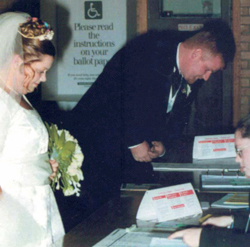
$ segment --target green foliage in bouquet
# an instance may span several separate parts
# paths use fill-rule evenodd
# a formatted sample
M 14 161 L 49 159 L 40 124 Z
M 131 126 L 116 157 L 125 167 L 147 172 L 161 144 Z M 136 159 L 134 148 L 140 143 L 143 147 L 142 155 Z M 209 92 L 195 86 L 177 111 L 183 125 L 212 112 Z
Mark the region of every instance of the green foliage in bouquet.
M 48 150 L 50 159 L 57 161 L 59 165 L 57 173 L 53 180 L 52 185 L 53 190 L 61 188 L 65 196 L 76 194 L 76 196 L 80 196 L 80 180 L 84 180 L 83 175 L 81 168 L 84 157 L 80 147 L 77 140 L 66 130 L 58 130 L 58 125 L 45 123 L 49 134 L 49 139 Z

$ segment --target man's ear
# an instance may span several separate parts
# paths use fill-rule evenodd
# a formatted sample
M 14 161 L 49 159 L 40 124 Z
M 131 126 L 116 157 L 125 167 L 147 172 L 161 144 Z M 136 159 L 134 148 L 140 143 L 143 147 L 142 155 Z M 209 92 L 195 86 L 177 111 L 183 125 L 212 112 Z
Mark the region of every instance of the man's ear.
M 192 52 L 191 57 L 193 59 L 198 59 L 202 57 L 202 49 L 198 48 L 196 50 L 195 48 Z

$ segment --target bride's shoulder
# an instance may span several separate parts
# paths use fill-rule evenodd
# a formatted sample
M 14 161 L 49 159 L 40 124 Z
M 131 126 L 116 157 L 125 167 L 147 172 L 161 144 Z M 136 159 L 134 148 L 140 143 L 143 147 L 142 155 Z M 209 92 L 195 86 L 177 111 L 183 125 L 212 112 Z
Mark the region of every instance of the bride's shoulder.
M 15 111 L 17 110 L 19 105 L 17 103 L 14 98 L 9 95 L 6 91 L 1 88 L 0 89 L 0 99 L 1 111 L 5 111 L 3 110 L 5 109 L 9 111 Z
M 0 103 L 3 104 L 8 102 L 10 100 L 8 98 L 10 97 L 0 86 Z

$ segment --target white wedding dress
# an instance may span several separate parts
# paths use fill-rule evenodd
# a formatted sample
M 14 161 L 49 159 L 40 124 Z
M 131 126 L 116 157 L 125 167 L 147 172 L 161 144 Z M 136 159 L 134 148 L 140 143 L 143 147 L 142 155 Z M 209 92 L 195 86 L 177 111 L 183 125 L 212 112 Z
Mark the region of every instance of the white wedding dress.
M 41 247 L 62 246 L 64 231 L 62 222 L 55 199 L 53 192 L 50 187 L 49 175 L 52 173 L 48 160 L 47 147 L 48 149 L 48 136 L 47 131 L 38 113 L 34 110 L 27 110 L 22 107 L 4 91 L 0 87 L 0 181 L 0 185 L 2 189 L 0 196 L 0 247 Z

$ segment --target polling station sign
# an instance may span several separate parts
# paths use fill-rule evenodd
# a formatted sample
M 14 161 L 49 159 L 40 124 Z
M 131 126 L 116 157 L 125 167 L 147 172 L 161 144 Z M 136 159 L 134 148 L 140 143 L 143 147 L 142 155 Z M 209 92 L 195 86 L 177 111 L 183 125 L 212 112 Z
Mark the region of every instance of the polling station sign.
M 88 1 L 76 0 L 72 1 L 64 0 L 54 0 L 56 8 L 56 42 L 58 54 L 58 58 L 56 62 L 56 73 L 57 89 L 55 90 L 58 95 L 83 95 L 94 82 L 101 72 L 111 57 L 125 44 L 127 36 L 126 31 L 126 1 L 122 0 L 94 1 Z M 51 94 L 49 87 L 45 91 Z

